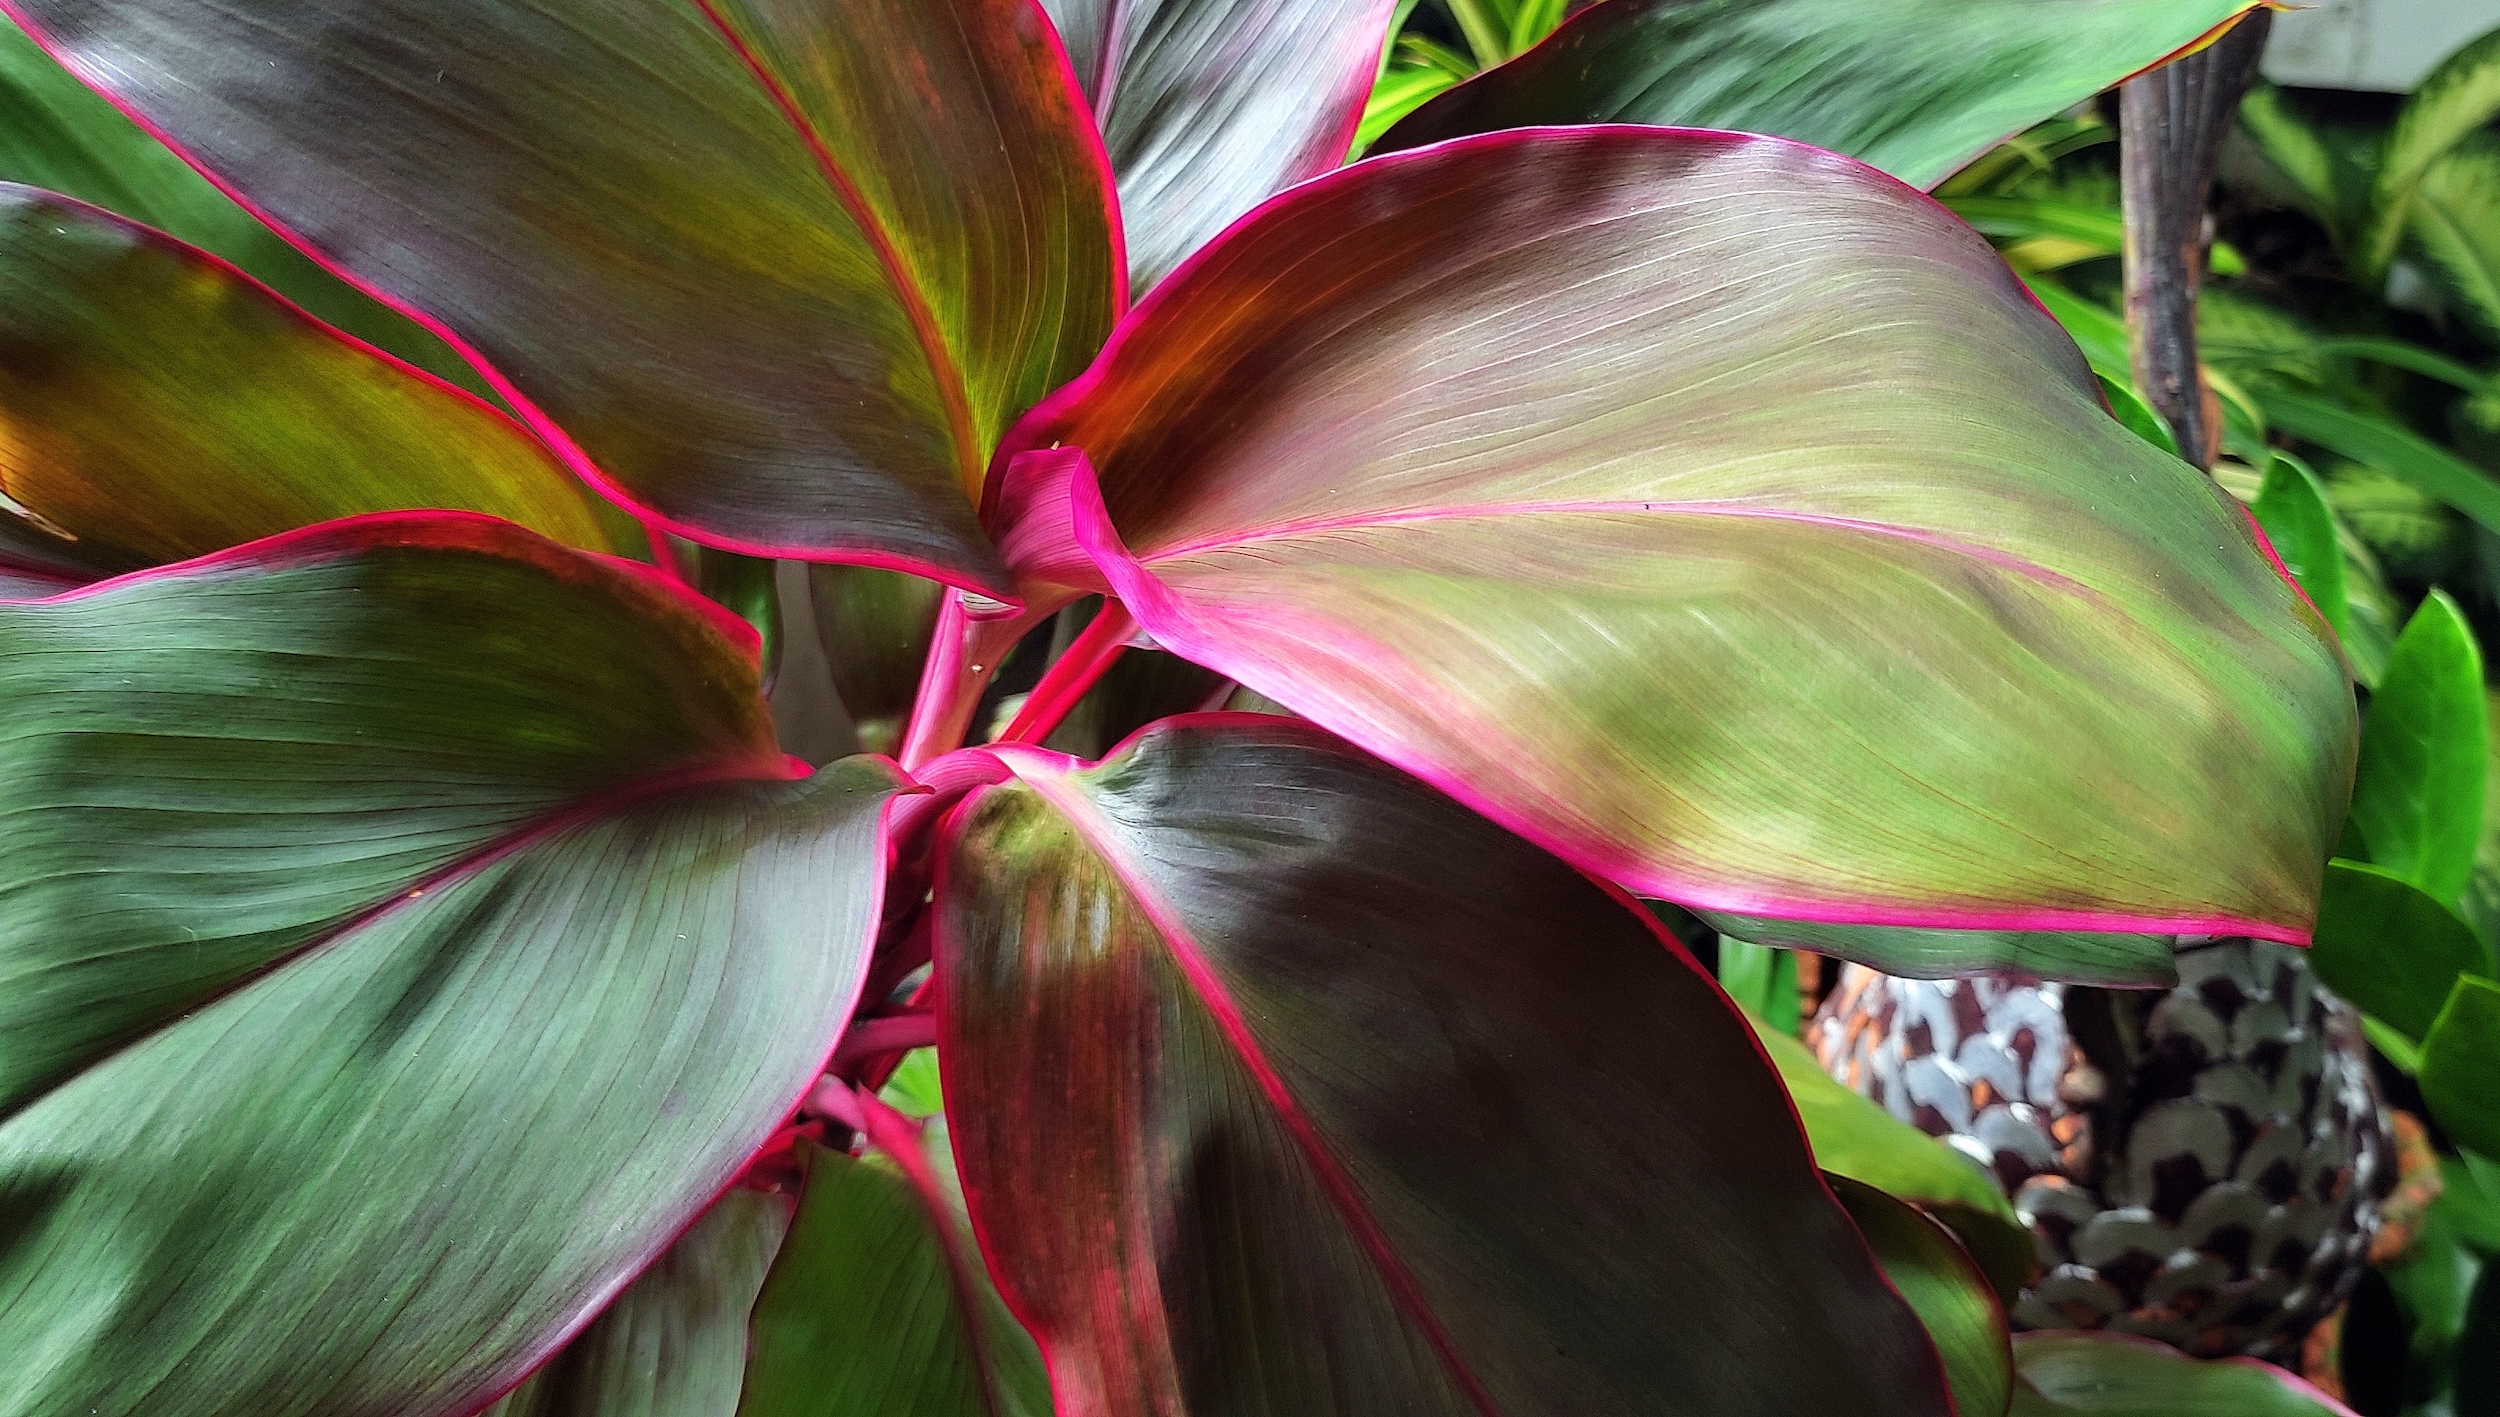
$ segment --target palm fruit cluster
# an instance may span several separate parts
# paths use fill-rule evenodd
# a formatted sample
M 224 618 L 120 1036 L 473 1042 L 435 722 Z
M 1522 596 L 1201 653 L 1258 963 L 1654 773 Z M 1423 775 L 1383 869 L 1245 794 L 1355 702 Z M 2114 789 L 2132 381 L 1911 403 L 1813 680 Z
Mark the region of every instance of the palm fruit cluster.
M 2338 1306 L 2358 1277 L 2398 1166 L 2354 1011 L 2320 987 L 2299 950 L 2259 941 L 2182 940 L 2176 988 L 2128 991 L 1994 978 L 1911 981 L 1852 964 L 1810 1024 L 1807 1037 L 1832 1075 L 1975 1160 L 2003 1185 L 2033 1237 L 2036 1267 L 2011 1316 L 2018 1328 L 2103 1328 L 2153 1337 L 2199 1355 L 2287 1356 L 2314 1322 Z

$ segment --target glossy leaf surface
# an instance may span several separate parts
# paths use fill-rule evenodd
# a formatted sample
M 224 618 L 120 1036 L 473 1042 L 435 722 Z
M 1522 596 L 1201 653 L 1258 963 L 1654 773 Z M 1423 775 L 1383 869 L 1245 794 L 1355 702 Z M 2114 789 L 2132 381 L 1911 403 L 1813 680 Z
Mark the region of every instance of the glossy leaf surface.
M 2447 1001 L 2423 1043 L 2419 1078 L 2425 1099 L 2441 1128 L 2460 1146 L 2490 1157 L 2500 1157 L 2500 1096 L 2493 1087 L 2493 1060 L 2500 1057 L 2500 982 L 2467 975 L 2456 980 Z
M 2418 1041 L 2428 1033 L 2458 973 L 2491 974 L 2491 955 L 2464 919 L 2403 877 L 2374 865 L 2338 859 L 2330 862 L 2317 928 L 2309 959 L 2323 983 L 2352 1004 Z
M 269 285 L 321 320 L 479 393 L 487 386 L 455 351 L 403 315 L 351 286 L 290 245 L 122 113 L 67 72 L 4 15 L 0 15 L 0 180 L 43 188 L 88 202 L 212 252 Z
M 1281 189 L 1343 164 L 1373 84 L 1395 0 L 1041 0 L 1055 20 L 1098 121 L 1115 170 L 1132 282 L 1140 294 L 1240 215 Z
M 2285 566 L 2342 639 L 2350 635 L 2345 575 L 2345 562 L 2331 508 L 2314 473 L 2288 456 L 2279 454 L 2268 464 L 2260 490 L 2250 507 Z
M 1058 47 L 1022 0 L 862 0 L 798 7 L 767 0 L 571 0 L 527 7 L 498 0 L 405 0 L 281 13 L 164 0 L 10 0 L 59 54 L 350 275 L 439 320 L 484 358 L 527 414 L 586 470 L 684 535 L 736 549 L 925 566 L 965 583 L 994 584 L 997 566 L 966 505 L 1002 427 L 1091 356 L 1119 300 L 1106 173 Z
M 1035 1345 L 1000 1304 L 961 1213 L 960 1198 L 922 1190 L 951 1168 L 942 1126 L 929 1129 L 926 1157 L 907 1168 L 882 1151 L 863 1158 L 812 1146 L 800 1217 L 756 1309 L 744 1400 L 735 1409 L 748 1417 L 1050 1417 L 1048 1385 Z
M 2360 764 L 2353 792 L 2352 821 L 2368 845 L 2371 861 L 2413 882 L 2442 903 L 2456 902 L 2470 879 L 2482 832 L 2484 776 L 2489 749 L 2481 654 L 2461 611 L 2443 592 L 2432 592 L 2399 636 L 2374 696 L 2362 731 Z
M 1919 1316 L 1944 1363 L 1958 1417 L 2002 1417 L 2010 1400 L 2014 1376 L 2006 1315 L 1977 1264 L 1944 1226 L 1905 1202 L 1845 1175 L 1828 1178 L 1890 1280 Z
M 938 951 L 944 1080 L 970 1209 L 1003 1290 L 1045 1347 L 1063 1412 L 1515 1413 L 1946 1410 L 1936 1357 L 1825 1191 L 1744 1026 L 1702 973 L 1617 895 L 1304 723 L 1254 715 L 1166 719 L 1096 769 L 1034 750 L 996 750 L 1018 776 L 965 808 L 939 887 Z
M 992 516 L 1032 592 L 1107 580 L 1159 643 L 1240 680 L 1635 892 L 1729 913 L 1930 928 L 2233 932 L 2301 940 L 2349 774 L 2353 704 L 2326 626 L 2264 558 L 2238 505 L 2106 415 L 2088 369 L 1982 240 L 1921 197 L 1859 165 L 1773 139 L 1605 128 L 1506 134 L 1358 164 L 1274 201 L 1144 301 L 1095 368 L 1021 425 Z M 2210 831 L 2212 802 L 2240 802 L 2245 830 Z
M 738 1403 L 747 1351 L 749 1315 L 792 1217 L 788 1199 L 733 1187 L 557 1356 L 482 1417 L 725 1417 Z
M 792 782 L 755 700 L 754 643 L 740 624 L 625 564 L 579 556 L 490 519 L 435 514 L 367 517 L 0 612 L 9 722 L 0 952 L 0 1215 L 0 1350 L 11 1354 L 5 1411 L 463 1413 L 513 1385 L 660 1252 L 724 1186 L 820 1069 L 856 995 L 883 882 L 882 806 L 901 784 L 888 767 L 860 759 Z
M 2152 1340 L 2099 1332 L 2041 1331 L 2014 1335 L 2013 1348 L 2019 1377 L 2010 1417 L 2355 1417 L 2346 1407 L 2290 1373 L 2251 1358 L 2201 1361 Z
M 2062 931 L 1993 931 L 1842 925 L 1705 911 L 1698 914 L 1715 929 L 1740 939 L 1815 952 L 1871 965 L 1887 973 L 1914 978 L 1956 977 L 1982 968 L 2047 975 L 2068 981 L 2114 986 L 2167 984 L 2176 980 L 2172 935 Z
M 1575 16 L 1535 49 L 1442 95 L 1390 130 L 1374 150 L 1388 151 L 1496 129 L 1570 123 L 1635 123 L 1769 133 L 1857 157 L 1918 187 L 1930 187 L 1999 142 L 2161 61 L 2253 7 L 2252 0 L 2084 0 L 2047 9 L 2029 0 L 1603 0 Z
M 190 558 L 323 521 L 382 510 L 441 508 L 494 514 L 585 550 L 612 550 L 579 482 L 518 424 L 475 399 L 342 338 L 204 254 L 95 209 L 31 189 L 0 184 L 0 491 L 75 537 L 76 554 L 116 571 Z

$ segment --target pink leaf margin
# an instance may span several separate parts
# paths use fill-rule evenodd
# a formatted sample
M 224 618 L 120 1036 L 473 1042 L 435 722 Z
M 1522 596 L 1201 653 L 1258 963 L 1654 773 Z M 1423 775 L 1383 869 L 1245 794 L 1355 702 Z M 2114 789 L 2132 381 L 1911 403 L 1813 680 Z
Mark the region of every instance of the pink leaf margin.
M 634 515 L 656 539 L 661 533 L 750 557 L 850 564 L 905 573 L 990 596 L 1001 588 L 974 583 L 961 573 L 917 557 L 858 548 L 835 550 L 749 541 L 716 533 L 667 516 L 637 501 L 478 349 L 443 320 L 351 270 L 285 224 L 229 180 L 207 166 L 163 128 L 117 93 L 103 74 L 83 62 L 36 21 L 19 0 L 0 0 L 0 10 L 51 58 L 286 243 L 349 286 L 439 338 L 458 355 L 519 415 L 520 423 L 570 471 L 608 501 Z M 1126 253 L 1110 160 L 1097 125 L 1089 125 L 1087 149 L 1097 164 L 1106 199 L 1118 306 L 1126 306 Z M 1050 47 L 1077 111 L 1090 113 L 1058 32 L 1035 0 L 1023 0 Z

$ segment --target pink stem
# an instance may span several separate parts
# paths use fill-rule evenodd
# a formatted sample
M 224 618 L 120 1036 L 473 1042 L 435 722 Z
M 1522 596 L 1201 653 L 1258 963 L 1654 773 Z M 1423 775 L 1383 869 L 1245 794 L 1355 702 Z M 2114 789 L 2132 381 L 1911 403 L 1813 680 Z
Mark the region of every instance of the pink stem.
M 1124 652 L 1137 624 L 1121 600 L 1107 598 L 1098 614 L 1041 679 L 1007 729 L 999 736 L 999 742 L 1036 743 L 1049 734 Z
M 873 1018 L 855 1024 L 844 1037 L 834 1054 L 828 1070 L 843 1074 L 862 1062 L 886 1054 L 907 1052 L 917 1048 L 934 1046 L 936 1039 L 936 1021 L 934 1015 L 924 1010 Z
M 984 690 L 1021 637 L 1044 616 L 1029 612 L 996 618 L 975 618 L 966 608 L 961 593 L 949 592 L 943 602 L 904 740 L 896 756 L 910 772 L 964 745 Z

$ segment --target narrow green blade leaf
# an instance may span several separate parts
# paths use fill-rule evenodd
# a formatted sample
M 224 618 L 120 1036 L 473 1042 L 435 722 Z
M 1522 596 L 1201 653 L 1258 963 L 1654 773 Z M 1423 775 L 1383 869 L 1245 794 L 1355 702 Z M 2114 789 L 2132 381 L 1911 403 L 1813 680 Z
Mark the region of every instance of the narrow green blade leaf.
M 487 387 L 463 359 L 434 334 L 335 276 L 297 250 L 44 53 L 5 13 L 0 13 L 0 180 L 59 192 L 160 230 L 229 261 L 321 320 L 481 395 Z
M 2322 982 L 2352 1004 L 2417 1041 L 2425 1038 L 2459 973 L 2489 974 L 2491 956 L 2467 924 L 2454 912 L 2403 877 L 2377 866 L 2340 859 L 2330 862 L 2314 943 L 2308 957 Z
M 884 884 L 884 805 L 903 785 L 889 765 L 857 759 L 792 782 L 757 702 L 754 637 L 735 619 L 627 564 L 582 556 L 483 517 L 405 513 L 325 526 L 46 601 L 0 606 L 0 697 L 11 706 L 0 814 L 14 833 L 0 857 L 0 1215 L 0 1343 L 13 1407 L 103 1414 L 466 1413 L 521 1379 L 641 1270 L 715 1197 L 818 1073 L 858 994 Z
M 2410 231 L 2449 307 L 2491 343 L 2500 344 L 2500 143 L 2487 134 L 2476 134 L 2430 165 L 2410 203 Z
M 2250 0 L 2070 0 L 2050 14 L 2023 0 L 1605 0 L 1582 11 L 1534 49 L 1426 105 L 1384 136 L 1382 150 L 1397 150 L 1495 129 L 1578 123 L 1635 123 L 1769 133 L 1857 157 L 1917 187 L 1932 186 L 1997 143 L 2200 41 L 2253 6 Z
M 1143 293 L 1234 220 L 1277 191 L 1344 163 L 1377 75 L 1396 0 L 1041 0 L 1059 27 L 1096 116 L 1115 171 L 1133 289 Z
M 1091 372 L 1020 425 L 991 516 L 1037 601 L 1051 586 L 1113 588 L 1158 642 L 1282 702 L 1629 890 L 1711 911 L 1823 922 L 1999 932 L 2233 933 L 2305 941 L 2320 872 L 2344 810 L 2354 706 L 2330 628 L 2264 556 L 2239 505 L 2107 415 L 2087 367 L 1982 240 L 1929 201 L 1864 167 L 1773 139 L 1615 127 L 1507 133 L 1359 163 L 1272 201 L 1144 302 Z M 2214 802 L 2232 801 L 2241 830 L 2206 831 Z
M 2500 479 L 2462 460 L 2449 451 L 2382 416 L 2349 408 L 2322 395 L 2270 382 L 2256 394 L 2268 419 L 2284 431 L 2402 479 L 2490 529 L 2500 530 Z
M 2482 660 L 2472 632 L 2454 601 L 2436 590 L 2422 604 L 2397 641 L 2365 718 L 2351 816 L 2368 847 L 2371 861 L 2416 884 L 2444 905 L 2458 900 L 2470 880 L 2482 833 L 2483 797 L 2489 749 Z
M 747 1351 L 749 1315 L 791 1219 L 788 1199 L 733 1187 L 553 1360 L 481 1417 L 719 1417 L 736 1409 Z
M 1957 1417 L 2002 1417 L 2012 1397 L 2014 1370 L 2006 1314 L 1978 1265 L 1944 1225 L 1879 1189 L 1838 1174 L 1827 1174 L 1827 1180 L 1874 1252 L 1888 1279 L 1918 1314 L 1945 1365 Z
M 2423 1043 L 2418 1081 L 2434 1118 L 2458 1145 L 2491 1157 L 2500 1157 L 2500 1092 L 2493 1088 L 2495 1061 L 2500 1059 L 2500 983 L 2471 975 L 2459 977 Z
M 1121 302 L 1107 171 L 1061 52 L 1023 0 L 856 0 L 797 7 L 756 0 L 565 0 L 525 7 L 494 0 L 400 0 L 264 14 L 170 0 L 23 0 L 13 7 L 80 77 L 100 86 L 350 277 L 442 322 L 567 461 L 674 532 L 733 551 L 918 567 L 961 584 L 1006 589 L 969 507 L 999 431 L 1092 356 Z
M 2459 142 L 2500 112 L 2500 29 L 2494 29 L 2448 56 L 2417 87 L 2386 136 L 2371 191 L 2369 217 L 2357 249 L 2356 262 L 2366 279 L 2381 276 L 2395 255 L 2408 220 L 2410 204 L 2427 171 Z
M 1050 1417 L 1048 1381 L 1036 1346 L 999 1301 L 955 1198 L 940 1213 L 897 1161 L 879 1151 L 863 1159 L 813 1146 L 797 1222 L 756 1307 L 744 1396 L 734 1409 L 744 1417 Z M 931 1127 L 922 1171 L 950 1170 L 942 1125 Z
M 2349 1409 L 2288 1372 L 2250 1358 L 2200 1361 L 2152 1340 L 2104 1332 L 2040 1331 L 2014 1335 L 2013 1350 L 2019 1376 L 2010 1417 L 2355 1417 Z
M 586 550 L 613 550 L 578 481 L 522 427 L 477 400 L 346 340 L 203 253 L 74 201 L 0 182 L 0 473 L 10 498 L 75 537 L 75 552 L 101 569 L 126 570 L 189 558 L 315 523 L 369 512 L 431 508 L 483 511 Z
M 2279 557 L 2341 639 L 2348 637 L 2350 624 L 2345 586 L 2345 561 L 2333 515 L 2322 486 L 2312 471 L 2287 454 L 2277 454 L 2268 464 L 2260 490 L 2250 507 Z
M 1243 1411 L 1545 1416 L 1739 1411 L 1943 1414 L 1948 1401 L 1933 1349 L 1829 1197 L 1736 1011 L 1626 900 L 1307 724 L 1260 715 L 1167 719 L 1097 768 L 1034 750 L 994 750 L 1017 776 L 959 811 L 936 902 L 941 1042 L 966 1193 L 995 1274 L 1048 1353 L 1060 1409 L 1119 1417 Z

